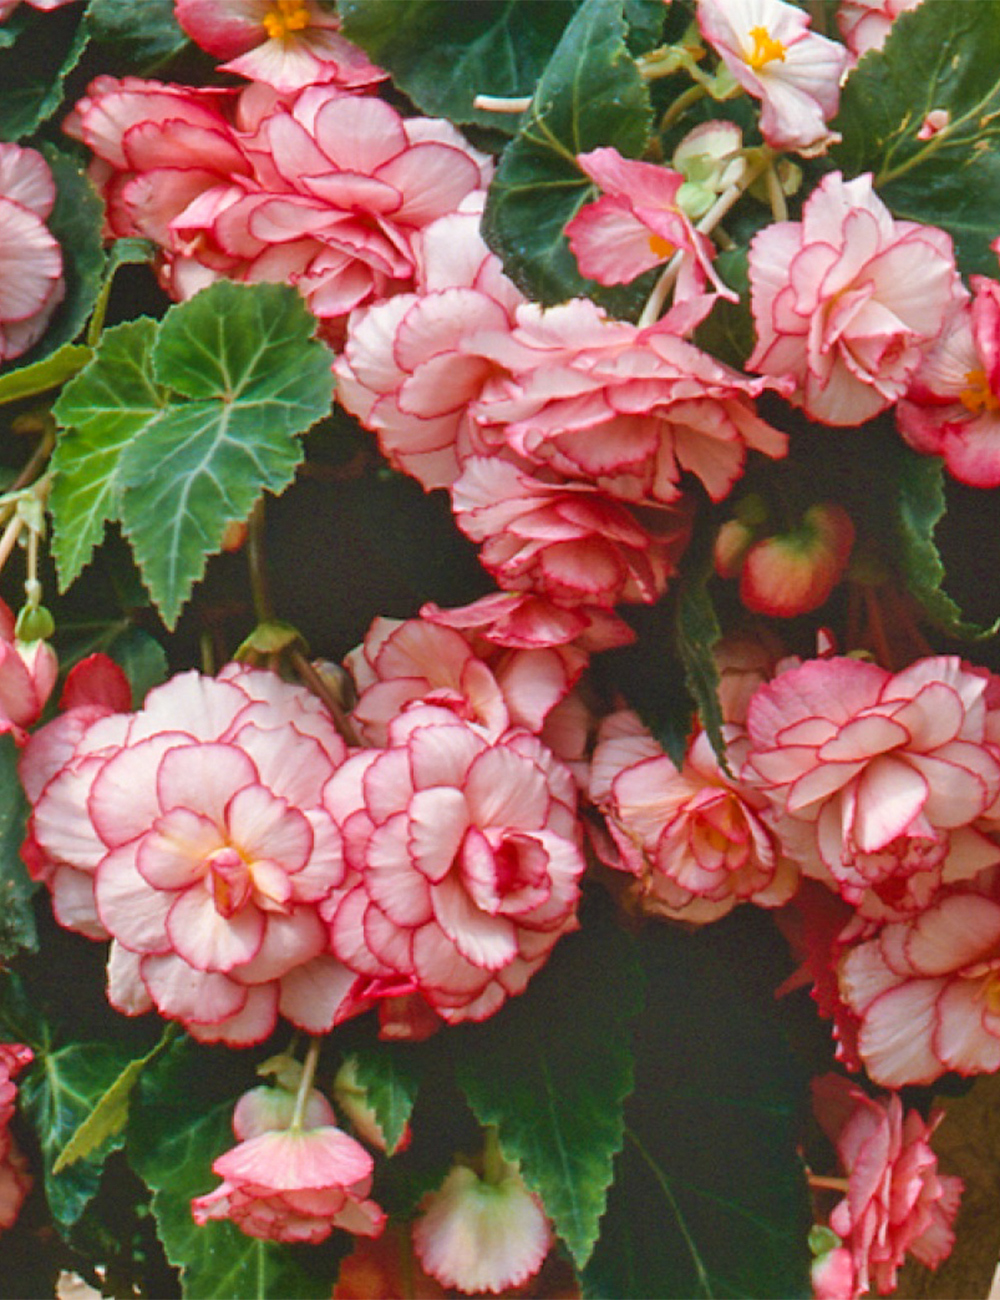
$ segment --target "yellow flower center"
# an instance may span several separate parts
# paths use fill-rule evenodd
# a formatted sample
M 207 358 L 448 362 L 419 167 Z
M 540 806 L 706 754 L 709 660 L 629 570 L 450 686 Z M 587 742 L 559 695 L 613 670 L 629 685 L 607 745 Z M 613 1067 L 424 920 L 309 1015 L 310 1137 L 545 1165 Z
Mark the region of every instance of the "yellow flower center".
M 989 1012 L 995 1015 L 1000 1013 L 1000 972 L 993 971 L 981 986 L 979 995 L 986 1004 Z
M 277 0 L 263 17 L 263 24 L 270 39 L 285 39 L 289 34 L 306 29 L 311 21 L 307 3 L 303 0 Z
M 971 413 L 977 415 L 987 411 L 995 411 L 1000 409 L 1000 399 L 993 393 L 984 370 L 978 369 L 967 372 L 965 376 L 967 387 L 962 390 L 959 396 L 960 403 Z
M 748 30 L 754 44 L 753 50 L 745 56 L 746 63 L 755 71 L 759 71 L 774 60 L 785 61 L 785 47 L 781 42 L 772 38 L 766 28 L 761 25 Z
M 676 250 L 674 245 L 667 240 L 656 234 L 651 234 L 647 242 L 651 252 L 659 257 L 666 258 L 671 257 Z

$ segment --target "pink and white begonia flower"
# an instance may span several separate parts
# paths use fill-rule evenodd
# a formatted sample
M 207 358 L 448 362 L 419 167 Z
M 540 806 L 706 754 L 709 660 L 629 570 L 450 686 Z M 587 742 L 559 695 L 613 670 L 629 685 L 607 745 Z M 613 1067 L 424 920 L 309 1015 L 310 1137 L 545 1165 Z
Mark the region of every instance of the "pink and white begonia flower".
M 596 847 L 607 864 L 637 877 L 629 898 L 642 912 L 700 923 L 719 919 L 744 899 L 770 908 L 784 904 L 798 885 L 797 871 L 782 856 L 778 842 L 760 816 L 763 800 L 725 775 L 703 731 L 694 738 L 679 770 L 632 711 L 609 714 L 602 724 L 591 765 L 589 796 L 604 814 L 614 850 L 609 854 L 598 838 Z M 727 739 L 738 753 L 740 738 L 737 728 L 726 728 Z
M 240 1143 L 214 1160 L 212 1170 L 225 1181 L 216 1189 L 191 1201 L 192 1216 L 199 1225 L 226 1218 L 251 1237 L 278 1242 L 318 1244 L 338 1228 L 362 1236 L 377 1236 L 384 1226 L 385 1214 L 369 1196 L 374 1165 L 371 1155 L 354 1139 L 337 1127 L 334 1109 L 316 1088 L 309 1091 L 301 1123 L 294 1123 L 295 1094 L 282 1088 L 258 1087 L 243 1095 L 234 1110 L 233 1130 Z
M 502 589 L 532 591 L 570 608 L 579 604 L 609 607 L 621 603 L 655 603 L 663 593 L 689 538 L 694 511 L 683 497 L 676 505 L 643 508 L 641 515 L 588 483 L 560 480 L 551 473 L 535 476 L 504 459 L 496 457 L 469 457 L 452 489 L 452 506 L 458 526 L 471 540 L 481 543 L 480 560 Z
M 363 88 L 384 80 L 387 74 L 370 62 L 364 52 L 340 35 L 338 18 L 313 0 L 174 0 L 176 20 L 188 36 L 210 54 L 229 60 L 219 68 L 270 86 L 286 95 L 312 83 L 331 83 L 346 89 Z
M 749 753 L 740 777 L 758 787 L 772 805 L 774 828 L 786 850 L 808 874 L 827 881 L 852 903 L 860 903 L 868 890 L 876 890 L 888 904 L 906 907 L 908 890 L 916 890 L 909 905 L 923 906 L 939 884 L 972 877 L 999 860 L 998 846 L 972 824 L 993 810 L 1000 791 L 1000 750 L 987 740 L 987 673 L 965 668 L 955 656 L 925 659 L 894 675 L 876 665 L 849 658 L 813 659 L 779 674 L 755 693 L 748 710 Z M 922 892 L 921 873 L 932 873 Z
M 8 1129 L 15 1112 L 17 1089 L 13 1078 L 35 1058 L 29 1046 L 4 1041 L 0 1045 L 0 1232 L 10 1229 L 16 1220 L 24 1200 L 33 1184 L 26 1159 L 17 1147 Z
M 823 153 L 840 138 L 826 123 L 836 115 L 839 106 L 840 84 L 850 58 L 843 46 L 809 30 L 810 17 L 798 7 L 783 0 L 698 0 L 697 18 L 701 32 L 745 91 L 763 102 L 760 129 L 766 143 L 775 149 L 794 151 L 809 157 Z
M 553 647 L 568 647 L 588 654 L 629 644 L 635 640 L 635 632 L 611 611 L 593 606 L 575 606 L 571 611 L 537 595 L 504 591 L 489 594 L 466 606 L 446 609 L 430 601 L 420 608 L 421 617 L 443 626 L 453 627 L 481 642 L 497 647 L 532 650 Z M 486 652 L 482 645 L 478 651 L 482 658 Z
M 670 260 L 678 251 L 686 255 L 680 268 L 685 288 L 678 284 L 677 297 L 690 296 L 703 290 L 707 279 L 719 295 L 738 302 L 738 296 L 721 282 L 711 263 L 715 252 L 709 239 L 695 230 L 677 195 L 686 180 L 681 172 L 645 162 L 626 159 L 613 147 L 603 147 L 576 156 L 577 165 L 603 192 L 600 198 L 583 206 L 566 226 L 565 233 L 582 275 L 604 285 L 627 284 L 645 272 Z
M 38 719 L 54 686 L 58 672 L 58 661 L 54 650 L 46 640 L 26 642 L 17 639 L 14 615 L 8 606 L 0 599 L 0 733 L 11 731 L 20 744 L 28 738 L 25 729 Z
M 49 164 L 38 151 L 3 141 L 0 145 L 0 363 L 14 359 L 29 350 L 45 331 L 65 292 L 62 251 L 46 224 L 56 199 L 56 190 Z
M 921 0 L 840 0 L 836 15 L 837 27 L 851 54 L 857 59 L 870 50 L 881 50 L 897 17 L 902 13 L 914 10 L 920 5 Z
M 575 817 L 576 792 L 571 774 L 529 732 L 514 730 L 495 740 L 483 729 L 433 705 L 412 706 L 390 724 L 385 750 L 354 752 L 327 783 L 324 802 L 343 833 L 345 858 L 352 871 L 346 886 L 323 904 L 334 952 L 349 967 L 368 979 L 365 998 L 418 994 L 447 1023 L 488 1018 L 510 996 L 522 992 L 532 974 L 542 966 L 559 937 L 577 927 L 576 910 L 583 865 Z
M 844 1300 L 876 1290 L 882 1296 L 896 1290 L 899 1269 L 908 1253 L 929 1268 L 935 1268 L 948 1256 L 954 1243 L 953 1224 L 964 1188 L 960 1177 L 938 1173 L 938 1159 L 931 1146 L 931 1136 L 945 1114 L 937 1109 L 926 1123 L 916 1109 L 904 1110 L 899 1094 L 873 1097 L 839 1079 L 851 1104 L 851 1112 L 834 1138 L 840 1162 L 848 1177 L 847 1195 L 830 1212 L 830 1227 L 841 1238 L 853 1261 L 853 1287 Z
M 945 324 L 941 334 L 919 364 L 905 398 L 896 407 L 898 428 L 908 444 L 921 453 L 942 456 L 949 472 L 961 481 L 978 488 L 1000 487 L 1000 282 L 976 275 L 970 281 L 973 292 L 972 302 L 960 305 Z
M 686 471 L 699 478 L 714 501 L 725 496 L 742 471 L 748 449 L 776 458 L 786 454 L 787 438 L 757 416 L 751 400 L 767 388 L 787 389 L 787 380 L 756 381 L 734 371 L 673 332 L 668 318 L 646 329 L 609 317 L 588 299 L 576 299 L 546 310 L 533 303 L 518 308 L 516 329 L 489 342 L 479 337 L 476 348 L 506 370 L 511 378 L 496 377 L 475 406 L 476 417 L 505 425 L 509 447 L 529 465 L 548 466 L 561 475 L 590 482 L 620 499 L 647 504 L 674 503 L 682 496 L 681 475 Z
M 774 376 L 792 376 L 796 382 L 792 399 L 812 418 L 828 425 L 855 425 L 873 417 L 904 395 L 925 353 L 938 336 L 951 311 L 966 297 L 956 269 L 951 237 L 939 228 L 895 219 L 875 193 L 868 173 L 847 181 L 839 171 L 827 175 L 805 202 L 801 221 L 776 222 L 759 231 L 751 242 L 749 257 L 751 303 L 758 341 L 747 367 Z
M 74 0 L 24 0 L 35 10 L 43 12 L 52 12 L 66 5 L 74 2 Z M 22 2 L 22 0 L 0 0 L 0 23 L 5 22 L 14 12 Z
M 488 249 L 479 232 L 484 195 L 477 191 L 464 198 L 458 210 L 434 221 L 412 239 L 416 269 L 415 291 L 351 313 L 345 345 L 334 365 L 339 402 L 376 435 L 383 454 L 393 466 L 419 480 L 427 490 L 452 485 L 466 456 L 502 443 L 502 433 L 489 434 L 473 417 L 470 407 L 494 371 L 492 363 L 476 354 L 473 338 L 478 331 L 510 330 L 516 307 L 526 299 L 503 273 L 499 258 Z
M 180 1020 L 195 1038 L 241 1045 L 260 1041 L 273 1031 L 278 1014 L 317 1034 L 359 1008 L 349 1000 L 353 977 L 329 953 L 317 904 L 344 880 L 339 832 L 321 802 L 322 787 L 347 754 L 326 710 L 314 696 L 266 671 L 230 666 L 217 679 L 184 673 L 151 692 L 138 714 L 112 713 L 88 723 L 70 712 L 31 737 L 21 769 L 34 809 L 29 828 L 28 859 L 51 889 L 59 922 L 96 938 L 111 936 L 109 999 L 120 1010 L 135 1015 L 154 1007 L 167 1018 Z
M 872 1080 L 889 1088 L 929 1083 L 948 1071 L 969 1075 L 1000 1070 L 1000 907 L 993 888 L 984 890 L 977 883 L 944 891 L 916 917 L 886 924 L 872 937 L 848 949 L 840 961 L 838 975 L 841 998 L 859 1020 L 857 1049 Z
M 500 1294 L 521 1286 L 540 1270 L 552 1241 L 551 1228 L 539 1198 L 529 1191 L 515 1166 L 501 1162 L 501 1167 L 483 1179 L 468 1165 L 455 1164 L 439 1188 L 424 1197 L 412 1228 L 413 1247 L 423 1269 L 444 1286 L 468 1294 Z

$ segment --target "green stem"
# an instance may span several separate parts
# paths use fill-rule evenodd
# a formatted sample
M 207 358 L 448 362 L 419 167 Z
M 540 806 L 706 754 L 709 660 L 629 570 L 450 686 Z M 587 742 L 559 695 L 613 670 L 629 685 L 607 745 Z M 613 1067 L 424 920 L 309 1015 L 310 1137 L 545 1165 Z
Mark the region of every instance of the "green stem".
M 509 1166 L 504 1158 L 499 1139 L 498 1125 L 491 1124 L 484 1127 L 484 1145 L 482 1157 L 484 1181 L 491 1186 L 498 1186 L 509 1173 Z
M 289 1128 L 296 1131 L 301 1130 L 307 1104 L 318 1064 L 322 1039 L 313 1036 L 310 1042 L 299 1083 L 295 1106 Z
M 688 107 L 707 96 L 708 90 L 704 85 L 696 83 L 679 95 L 666 109 L 661 120 L 659 129 L 662 133 L 678 119 Z
M 261 497 L 255 504 L 248 523 L 247 554 L 253 604 L 257 620 L 262 623 L 272 621 L 275 616 L 267 579 L 264 545 L 264 501 Z

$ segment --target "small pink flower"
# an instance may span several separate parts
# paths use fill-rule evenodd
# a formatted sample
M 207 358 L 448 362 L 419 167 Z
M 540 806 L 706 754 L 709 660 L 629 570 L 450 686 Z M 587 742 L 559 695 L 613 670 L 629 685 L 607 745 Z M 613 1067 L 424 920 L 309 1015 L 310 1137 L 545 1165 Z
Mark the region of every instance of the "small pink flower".
M 33 1060 L 34 1054 L 26 1045 L 13 1043 L 0 1043 L 0 1232 L 10 1229 L 16 1220 L 22 1204 L 33 1184 L 26 1160 L 15 1144 L 9 1130 L 9 1125 L 15 1111 L 17 1088 L 12 1079 Z
M 848 1194 L 830 1213 L 830 1228 L 839 1235 L 850 1252 L 854 1267 L 854 1294 L 864 1294 L 873 1288 L 882 1296 L 896 1289 L 897 1272 L 908 1252 L 929 1268 L 936 1268 L 950 1252 L 954 1242 L 953 1223 L 964 1187 L 959 1177 L 939 1174 L 930 1139 L 945 1113 L 938 1109 L 926 1123 L 914 1108 L 905 1112 L 898 1094 L 874 1098 L 852 1086 L 847 1090 L 853 1109 L 835 1140 L 841 1164 L 848 1174 Z
M 414 1249 L 425 1271 L 445 1286 L 467 1294 L 483 1293 L 498 1294 L 520 1286 L 541 1269 L 553 1236 L 539 1198 L 529 1192 L 514 1166 L 506 1165 L 491 1179 L 481 1179 L 472 1168 L 455 1164 L 440 1187 L 424 1198 L 412 1229 Z
M 676 506 L 643 509 L 642 515 L 587 483 L 557 480 L 553 474 L 535 477 L 500 457 L 470 457 L 452 488 L 453 509 L 459 528 L 473 540 L 481 543 L 480 560 L 502 588 L 534 592 L 570 608 L 579 604 L 609 607 L 619 603 L 653 603 L 662 595 L 690 536 L 692 512 L 683 498 Z
M 713 47 L 740 85 L 750 94 L 762 101 L 761 131 L 767 144 L 776 149 L 796 151 L 808 157 L 823 153 L 840 138 L 825 125 L 836 114 L 839 104 L 840 82 L 849 58 L 847 51 L 837 43 L 810 31 L 808 14 L 784 0 L 698 0 L 698 21 L 703 36 Z
M 230 60 L 219 68 L 265 84 L 286 95 L 312 83 L 330 83 L 349 89 L 369 86 L 385 79 L 386 73 L 369 62 L 365 53 L 339 34 L 339 20 L 313 0 L 175 0 L 176 19 L 187 35 L 210 54 Z
M 301 1124 L 292 1123 L 295 1095 L 282 1089 L 258 1088 L 240 1098 L 232 1122 L 239 1144 L 213 1161 L 213 1171 L 224 1180 L 215 1190 L 192 1201 L 192 1216 L 200 1226 L 211 1220 L 229 1219 L 249 1236 L 279 1242 L 316 1244 L 326 1239 L 335 1228 L 366 1236 L 378 1236 L 384 1225 L 384 1212 L 369 1197 L 374 1161 L 356 1140 L 336 1127 L 333 1107 L 313 1088 Z
M 333 895 L 321 908 L 330 923 L 332 949 L 345 964 L 370 980 L 365 996 L 380 997 L 418 993 L 448 1023 L 486 1019 L 510 996 L 521 992 L 562 934 L 577 928 L 576 909 L 584 861 L 578 846 L 573 778 L 532 734 L 514 730 L 495 740 L 478 727 L 432 705 L 414 705 L 390 723 L 386 749 L 353 753 L 326 785 L 325 803 L 343 833 L 346 859 L 353 871 L 344 890 Z
M 722 771 L 705 733 L 697 734 L 679 770 L 631 712 L 618 712 L 604 719 L 591 765 L 590 797 L 605 815 L 615 851 L 601 854 L 607 864 L 635 874 L 634 902 L 644 912 L 702 923 L 720 918 L 741 901 L 750 899 L 762 906 L 781 906 L 795 890 L 798 874 L 781 855 L 776 840 L 760 817 L 761 799 L 743 789 Z M 739 732 L 729 727 L 728 736 L 738 753 Z
M 681 476 L 684 470 L 699 478 L 714 501 L 724 497 L 741 473 L 748 448 L 776 458 L 786 454 L 786 437 L 757 417 L 751 399 L 768 387 L 785 388 L 786 383 L 746 379 L 675 334 L 667 320 L 645 329 L 608 317 L 590 300 L 576 299 L 546 310 L 530 303 L 518 309 L 515 331 L 475 345 L 511 375 L 486 389 L 474 410 L 478 418 L 505 425 L 509 447 L 527 463 L 547 467 L 568 478 L 582 479 L 621 499 L 643 504 L 674 503 L 682 496 Z
M 0 733 L 10 731 L 22 745 L 27 738 L 26 729 L 38 719 L 55 683 L 58 671 L 58 662 L 54 651 L 47 641 L 23 642 L 16 637 L 14 616 L 8 606 L 0 599 Z
M 22 355 L 40 338 L 64 295 L 63 264 L 61 248 L 45 224 L 54 205 L 56 190 L 48 164 L 37 151 L 10 143 L 0 143 L 0 363 Z
M 922 0 L 841 0 L 836 16 L 837 26 L 845 43 L 853 56 L 857 59 L 870 50 L 881 50 L 895 20 L 901 13 L 915 10 Z
M 979 488 L 1000 487 L 1000 283 L 980 275 L 971 279 L 972 303 L 962 303 L 951 315 L 938 338 L 921 361 L 904 400 L 896 408 L 898 426 L 905 440 L 919 452 L 942 456 L 949 471 L 959 480 Z
M 836 1246 L 818 1256 L 813 1262 L 811 1268 L 811 1280 L 813 1288 L 813 1300 L 852 1300 L 858 1294 L 855 1284 L 854 1264 L 850 1250 L 842 1246 Z
M 873 190 L 870 173 L 847 182 L 839 172 L 828 174 L 805 202 L 801 222 L 777 222 L 766 227 L 752 239 L 749 259 L 751 302 L 759 342 L 747 366 L 770 375 L 793 375 L 797 386 L 792 398 L 810 417 L 831 425 L 854 425 L 873 417 L 904 395 L 927 349 L 934 342 L 953 307 L 966 296 L 955 267 L 951 237 L 938 228 L 895 220 Z

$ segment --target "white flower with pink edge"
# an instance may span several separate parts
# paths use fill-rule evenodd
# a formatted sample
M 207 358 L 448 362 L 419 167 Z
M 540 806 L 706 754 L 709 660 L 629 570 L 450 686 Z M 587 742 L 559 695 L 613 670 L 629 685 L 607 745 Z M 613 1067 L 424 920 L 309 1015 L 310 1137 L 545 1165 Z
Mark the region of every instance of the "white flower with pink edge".
M 842 0 L 837 9 L 836 20 L 838 29 L 851 54 L 857 59 L 870 50 L 881 50 L 897 17 L 902 13 L 914 10 L 920 5 L 921 0 Z
M 432 705 L 413 706 L 390 723 L 386 750 L 353 753 L 326 784 L 325 803 L 343 833 L 347 864 L 353 869 L 346 886 L 321 905 L 329 921 L 333 952 L 348 966 L 369 979 L 365 997 L 417 994 L 447 1023 L 488 1018 L 512 995 L 522 992 L 532 974 L 542 966 L 559 937 L 575 928 L 580 878 L 584 869 L 575 816 L 576 792 L 572 776 L 533 735 L 514 730 L 494 741 L 484 730 Z
M 44 333 L 65 292 L 62 251 L 46 224 L 56 200 L 56 189 L 48 163 L 38 151 L 9 143 L 0 143 L 0 363 L 24 354 Z
M 873 417 L 904 395 L 926 351 L 938 336 L 950 312 L 966 296 L 955 266 L 951 236 L 935 227 L 895 219 L 874 192 L 870 173 L 848 181 L 838 172 L 827 175 L 804 203 L 801 222 L 775 222 L 753 236 L 749 256 L 751 303 L 758 343 L 746 365 L 771 376 L 792 376 L 796 384 L 792 398 L 813 420 L 832 425 L 856 425 Z
M 155 1008 L 199 1039 L 241 1045 L 262 1041 L 273 1029 L 279 1012 L 311 1033 L 324 1032 L 347 1013 L 353 977 L 330 956 L 317 904 L 342 882 L 344 871 L 338 830 L 320 802 L 322 787 L 346 756 L 346 749 L 323 706 L 309 692 L 261 671 L 232 665 L 215 679 L 187 672 L 151 692 L 141 712 L 109 714 L 89 723 L 71 712 L 33 735 L 24 758 L 25 784 L 35 803 L 30 832 L 31 852 L 42 861 L 58 920 L 93 937 L 113 937 L 109 966 L 109 998 L 128 1015 Z
M 777 150 L 793 150 L 809 157 L 823 153 L 840 138 L 826 124 L 838 111 L 841 79 L 850 58 L 843 46 L 809 30 L 810 17 L 795 5 L 778 0 L 699 0 L 697 16 L 701 32 L 742 87 L 762 102 L 761 131 L 767 144 Z
M 35 1055 L 27 1045 L 4 1042 L 0 1044 L 0 1233 L 12 1227 L 33 1184 L 27 1161 L 16 1145 L 9 1131 L 9 1125 L 15 1111 L 17 1088 L 13 1081 L 13 1077 L 33 1061 Z

